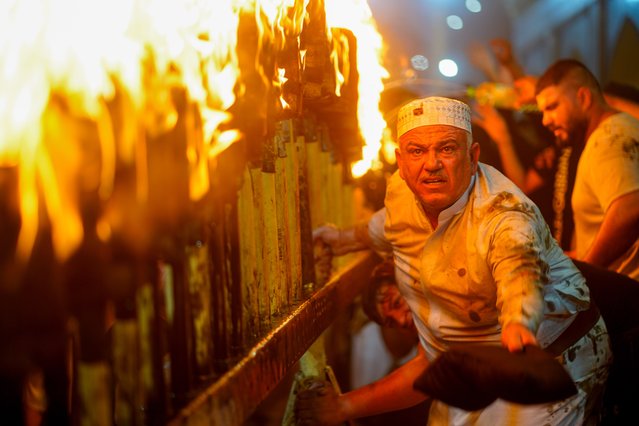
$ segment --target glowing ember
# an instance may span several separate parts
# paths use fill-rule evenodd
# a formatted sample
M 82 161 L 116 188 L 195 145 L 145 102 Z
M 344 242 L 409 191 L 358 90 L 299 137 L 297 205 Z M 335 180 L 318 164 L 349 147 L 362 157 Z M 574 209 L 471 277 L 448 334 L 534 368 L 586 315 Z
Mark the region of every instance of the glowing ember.
M 344 28 L 352 31 L 357 40 L 357 68 L 359 72 L 359 87 L 358 114 L 359 128 L 366 144 L 362 150 L 363 158 L 352 166 L 352 173 L 356 178 L 362 175 L 370 168 L 376 168 L 380 166 L 378 158 L 382 138 L 386 123 L 379 109 L 380 94 L 383 89 L 383 79 L 388 77 L 388 73 L 381 64 L 382 45 L 382 39 L 375 27 L 370 8 L 365 0 L 326 0 L 326 13 L 328 26 L 332 28 Z M 343 76 L 338 73 L 338 82 Z

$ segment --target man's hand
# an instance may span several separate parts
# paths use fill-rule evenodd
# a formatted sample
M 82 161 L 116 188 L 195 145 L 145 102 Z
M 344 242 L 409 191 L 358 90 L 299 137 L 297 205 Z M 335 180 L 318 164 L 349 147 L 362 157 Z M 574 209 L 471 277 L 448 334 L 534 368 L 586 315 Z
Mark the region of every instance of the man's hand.
M 550 146 L 545 148 L 536 155 L 534 159 L 534 163 L 536 168 L 540 170 L 547 169 L 552 169 L 557 160 L 557 152 L 553 146 Z
M 501 336 L 502 344 L 511 352 L 521 352 L 526 345 L 533 345 L 538 346 L 537 340 L 533 333 L 527 328 L 521 324 L 517 323 L 510 323 L 503 328 Z
M 524 75 L 523 69 L 514 56 L 511 43 L 507 40 L 502 38 L 497 38 L 490 41 L 490 46 L 493 53 L 502 68 L 502 75 L 504 72 L 508 75 L 503 77 L 503 80 L 509 79 L 514 80 Z
M 468 58 L 471 64 L 483 72 L 489 81 L 497 81 L 498 79 L 496 66 L 494 58 L 490 50 L 485 44 L 477 42 L 471 42 L 466 52 Z
M 508 40 L 501 38 L 497 38 L 490 40 L 489 45 L 496 59 L 502 64 L 507 65 L 515 62 L 511 44 Z
M 320 241 L 329 246 L 334 253 L 335 253 L 338 248 L 340 244 L 340 234 L 341 232 L 339 228 L 332 224 L 327 224 L 314 229 L 312 234 L 314 242 Z
M 354 227 L 344 229 L 340 229 L 330 223 L 319 227 L 313 230 L 313 240 L 316 245 L 319 240 L 329 246 L 333 255 L 341 255 L 360 250 L 368 249 L 368 243 L 367 224 L 361 224 Z
M 332 273 L 332 267 L 333 253 L 331 247 L 320 239 L 316 239 L 313 246 L 316 281 L 320 288 L 329 281 Z
M 512 143 L 507 125 L 505 120 L 499 112 L 492 106 L 488 104 L 473 103 L 472 108 L 472 121 L 484 129 L 490 138 L 499 146 L 504 146 Z
M 296 424 L 300 426 L 329 426 L 342 424 L 346 419 L 340 403 L 340 397 L 336 392 L 330 382 L 318 380 L 312 383 L 308 389 L 298 392 L 295 405 L 295 412 Z

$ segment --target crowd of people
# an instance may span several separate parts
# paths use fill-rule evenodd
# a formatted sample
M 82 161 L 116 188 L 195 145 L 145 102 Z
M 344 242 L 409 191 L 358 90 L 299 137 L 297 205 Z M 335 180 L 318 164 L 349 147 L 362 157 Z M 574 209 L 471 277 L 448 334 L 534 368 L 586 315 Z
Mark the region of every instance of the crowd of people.
M 619 325 L 609 331 L 595 299 L 603 284 L 615 291 L 616 280 L 639 280 L 639 125 L 634 102 L 622 101 L 623 112 L 612 106 L 593 73 L 578 60 L 562 59 L 553 64 L 538 78 L 525 75 L 514 59 L 509 44 L 500 41 L 491 45 L 501 67 L 486 73 L 494 79 L 505 78 L 519 91 L 518 104 L 535 103 L 539 111 L 533 118 L 510 117 L 492 106 L 435 96 L 414 100 L 400 107 L 397 119 L 397 171 L 388 179 L 384 207 L 372 215 L 368 223 L 344 230 L 328 225 L 315 229 L 314 237 L 326 243 L 335 255 L 372 248 L 386 259 L 384 279 L 373 279 L 363 299 L 369 317 L 384 326 L 406 329 L 418 337 L 417 355 L 381 379 L 338 396 L 322 384 L 298 396 L 296 411 L 299 424 L 337 425 L 349 420 L 410 407 L 430 399 L 427 424 L 478 425 L 512 424 L 527 425 L 623 424 L 638 419 L 631 401 L 638 393 L 622 405 L 610 396 L 609 376 L 620 352 L 630 348 L 619 345 Z M 569 373 L 577 391 L 572 397 L 533 404 L 520 404 L 503 397 L 472 412 L 431 397 L 413 386 L 415 380 L 452 347 L 501 346 L 514 355 L 526 353 L 526 346 L 543 347 Z M 482 131 L 498 149 L 498 169 L 480 160 L 480 144 L 475 136 Z M 517 147 L 522 130 L 536 141 L 537 152 L 529 162 Z M 608 273 L 592 274 L 591 267 Z M 604 316 L 611 306 L 601 306 Z

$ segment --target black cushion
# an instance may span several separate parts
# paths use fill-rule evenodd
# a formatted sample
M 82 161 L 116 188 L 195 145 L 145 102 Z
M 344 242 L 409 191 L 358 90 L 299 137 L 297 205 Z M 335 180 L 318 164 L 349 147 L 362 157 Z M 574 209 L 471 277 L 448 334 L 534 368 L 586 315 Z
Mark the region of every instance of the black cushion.
M 639 328 L 639 310 L 638 306 L 639 298 L 639 282 L 624 275 L 584 262 L 573 259 L 573 262 L 584 276 L 592 298 L 598 307 L 605 322 L 609 332 L 613 337 L 635 329 Z
M 527 346 L 523 352 L 511 353 L 504 347 L 483 345 L 465 345 L 452 348 L 438 357 L 414 382 L 414 388 L 449 405 L 472 411 L 485 408 L 498 398 L 520 404 L 533 404 L 546 403 L 561 400 L 576 394 L 577 390 L 570 376 L 560 363 L 548 353 L 535 346 Z
M 614 356 L 607 385 L 603 415 L 605 424 L 620 425 L 639 424 L 639 365 L 639 282 L 632 279 L 627 276 L 580 261 L 572 260 L 584 276 L 591 293 L 591 298 L 598 306 L 609 332 Z

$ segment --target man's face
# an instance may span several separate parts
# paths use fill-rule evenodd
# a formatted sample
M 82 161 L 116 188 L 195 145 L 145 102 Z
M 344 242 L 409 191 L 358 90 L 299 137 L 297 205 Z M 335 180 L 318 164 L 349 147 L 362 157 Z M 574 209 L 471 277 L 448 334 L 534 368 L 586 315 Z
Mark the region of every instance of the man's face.
M 420 126 L 407 132 L 400 137 L 399 146 L 396 152 L 400 175 L 412 191 L 418 198 L 427 214 L 436 217 L 440 212 L 449 207 L 461 196 L 468 186 L 472 175 L 476 172 L 479 153 L 479 147 L 477 143 L 468 144 L 469 133 L 456 127 L 444 125 Z
M 577 143 L 583 142 L 587 126 L 587 119 L 578 102 L 575 89 L 565 85 L 551 85 L 542 90 L 536 97 L 537 103 L 543 115 L 542 124 L 555 134 L 557 145 L 561 147 L 573 146 Z
M 413 321 L 412 312 L 403 296 L 401 295 L 397 286 L 392 284 L 382 284 L 378 290 L 378 301 L 377 308 L 384 326 L 403 329 L 415 330 L 415 326 Z

